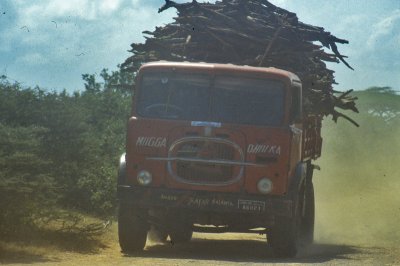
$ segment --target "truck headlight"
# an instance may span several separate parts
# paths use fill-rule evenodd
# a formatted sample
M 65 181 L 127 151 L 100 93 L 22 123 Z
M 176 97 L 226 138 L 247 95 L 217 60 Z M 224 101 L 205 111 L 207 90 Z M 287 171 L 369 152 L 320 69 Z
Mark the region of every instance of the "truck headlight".
M 271 192 L 273 188 L 273 185 L 271 180 L 267 178 L 263 177 L 265 178 L 260 179 L 257 184 L 258 191 L 264 194 L 267 194 Z
M 138 173 L 137 178 L 139 184 L 145 186 L 149 185 L 152 181 L 152 177 L 151 173 L 145 170 L 143 170 Z

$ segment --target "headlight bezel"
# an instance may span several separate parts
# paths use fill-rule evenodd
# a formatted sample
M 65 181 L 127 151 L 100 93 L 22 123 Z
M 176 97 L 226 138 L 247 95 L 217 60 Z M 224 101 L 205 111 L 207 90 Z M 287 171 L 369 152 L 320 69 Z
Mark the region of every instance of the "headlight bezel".
M 153 180 L 152 174 L 148 171 L 146 170 L 142 170 L 138 172 L 137 177 L 137 181 L 140 185 L 145 186 L 147 186 L 151 184 Z
M 259 180 L 257 183 L 257 188 L 260 193 L 265 194 L 270 194 L 272 192 L 273 188 L 273 183 L 271 179 L 266 177 L 264 177 L 260 179 Z

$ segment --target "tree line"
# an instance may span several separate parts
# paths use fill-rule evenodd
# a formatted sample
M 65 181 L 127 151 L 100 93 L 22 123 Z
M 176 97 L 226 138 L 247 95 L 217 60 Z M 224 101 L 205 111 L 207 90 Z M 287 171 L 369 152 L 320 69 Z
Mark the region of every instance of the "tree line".
M 52 220 L 76 219 L 70 213 L 83 212 L 102 217 L 113 216 L 115 207 L 116 174 L 119 156 L 124 151 L 126 124 L 129 114 L 132 95 L 133 75 L 117 71 L 111 72 L 103 70 L 97 79 L 95 75 L 83 74 L 84 90 L 71 93 L 44 90 L 38 87 L 26 88 L 15 82 L 11 82 L 3 75 L 0 80 L 0 234 L 14 234 Z

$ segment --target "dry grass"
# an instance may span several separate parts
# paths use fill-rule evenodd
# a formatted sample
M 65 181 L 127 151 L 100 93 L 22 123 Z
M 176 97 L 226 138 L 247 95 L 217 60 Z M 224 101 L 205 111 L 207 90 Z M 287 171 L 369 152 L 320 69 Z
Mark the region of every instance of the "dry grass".
M 64 254 L 73 253 L 84 255 L 100 253 L 105 249 L 116 242 L 116 225 L 111 225 L 100 234 L 85 233 L 76 231 L 61 231 L 53 224 L 33 230 L 27 234 L 6 237 L 0 240 L 0 263 L 22 263 L 57 262 Z M 95 219 L 88 217 L 87 224 L 92 224 Z

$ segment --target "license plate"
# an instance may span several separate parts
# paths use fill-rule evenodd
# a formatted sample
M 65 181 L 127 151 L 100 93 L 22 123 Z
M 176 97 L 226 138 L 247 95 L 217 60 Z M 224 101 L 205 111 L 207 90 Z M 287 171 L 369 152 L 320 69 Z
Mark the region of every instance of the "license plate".
M 249 200 L 245 200 L 239 199 L 238 202 L 238 207 L 240 210 L 258 212 L 264 212 L 265 210 L 265 202 L 261 201 Z

